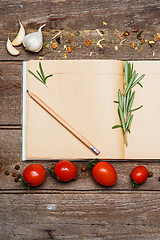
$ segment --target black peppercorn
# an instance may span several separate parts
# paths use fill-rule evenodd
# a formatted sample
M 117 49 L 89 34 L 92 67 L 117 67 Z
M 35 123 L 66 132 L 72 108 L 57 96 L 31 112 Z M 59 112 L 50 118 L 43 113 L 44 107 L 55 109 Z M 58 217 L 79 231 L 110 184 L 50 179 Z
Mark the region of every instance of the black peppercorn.
M 15 173 L 13 173 L 12 176 L 15 177 L 18 175 Z
M 10 174 L 8 170 L 6 170 L 5 173 L 5 175 L 9 175 Z
M 148 172 L 148 177 L 152 177 L 153 175 L 153 173 L 152 172 Z
M 19 178 L 15 178 L 15 182 L 19 182 Z
M 17 170 L 19 170 L 20 166 L 18 165 L 16 165 L 15 168 Z
M 21 178 L 21 174 L 19 174 L 18 173 L 17 178 Z
M 160 177 L 158 177 L 158 181 L 160 181 Z

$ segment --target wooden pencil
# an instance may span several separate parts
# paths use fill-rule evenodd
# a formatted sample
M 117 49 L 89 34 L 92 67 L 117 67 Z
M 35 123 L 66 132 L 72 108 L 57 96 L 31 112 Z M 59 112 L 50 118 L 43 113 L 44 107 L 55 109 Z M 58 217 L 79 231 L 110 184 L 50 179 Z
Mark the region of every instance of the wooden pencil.
M 28 89 L 27 91 L 28 95 L 37 103 L 53 117 L 60 123 L 76 137 L 84 144 L 96 154 L 98 155 L 101 152 L 92 145 L 94 144 L 92 144 L 87 140 L 78 132 L 73 128 L 63 119 L 53 110 L 44 102 L 36 95 L 30 91 Z

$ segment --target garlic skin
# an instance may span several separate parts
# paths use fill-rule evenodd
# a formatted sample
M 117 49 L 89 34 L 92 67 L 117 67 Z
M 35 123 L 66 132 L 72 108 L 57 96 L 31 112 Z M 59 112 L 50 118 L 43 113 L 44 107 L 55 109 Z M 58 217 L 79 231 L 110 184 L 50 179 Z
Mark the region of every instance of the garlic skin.
M 22 44 L 25 36 L 25 30 L 21 22 L 19 20 L 20 27 L 19 31 L 16 37 L 12 42 L 13 47 L 14 46 L 18 46 Z
M 37 32 L 31 33 L 25 36 L 24 41 L 23 39 L 23 44 L 25 48 L 25 50 L 27 50 L 33 52 L 38 52 L 42 49 L 43 45 L 43 38 L 41 30 L 45 25 L 45 24 L 43 25 L 39 28 Z
M 13 47 L 11 42 L 8 36 L 7 45 L 7 49 L 10 54 L 15 56 L 20 54 L 20 51 Z

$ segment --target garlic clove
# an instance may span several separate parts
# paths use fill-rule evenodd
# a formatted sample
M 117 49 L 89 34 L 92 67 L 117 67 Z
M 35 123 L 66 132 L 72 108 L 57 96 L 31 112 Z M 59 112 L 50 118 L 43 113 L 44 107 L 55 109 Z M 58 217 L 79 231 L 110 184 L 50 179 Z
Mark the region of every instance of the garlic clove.
M 15 46 L 20 46 L 18 45 L 22 44 L 23 41 L 25 36 L 25 30 L 21 22 L 19 20 L 20 27 L 19 31 L 16 37 L 12 42 L 12 45 Z
M 8 52 L 12 55 L 19 55 L 20 53 L 20 51 L 13 47 L 9 38 L 8 36 L 7 44 L 7 48 Z
M 31 33 L 25 36 L 23 43 L 24 46 L 26 50 L 33 52 L 38 52 L 42 49 L 43 45 L 43 38 L 41 30 L 45 25 L 45 24 L 43 25 L 39 28 L 37 32 Z

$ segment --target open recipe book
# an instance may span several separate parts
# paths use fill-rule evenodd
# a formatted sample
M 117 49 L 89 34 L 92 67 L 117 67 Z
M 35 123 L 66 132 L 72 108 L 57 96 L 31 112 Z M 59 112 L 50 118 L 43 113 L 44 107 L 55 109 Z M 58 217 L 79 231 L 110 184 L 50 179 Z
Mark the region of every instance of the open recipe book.
M 28 72 L 29 69 L 36 74 L 36 70 L 39 70 L 39 60 L 32 60 L 23 63 L 23 115 L 22 148 L 22 160 L 36 160 L 71 159 L 92 159 L 97 157 L 100 159 L 160 159 L 160 61 L 133 61 L 133 67 L 139 75 L 146 74 L 142 81 L 143 88 L 136 85 L 134 89 L 136 93 L 133 108 L 142 105 L 144 106 L 134 113 L 133 121 L 130 128 L 131 132 L 127 134 L 128 146 L 125 146 L 122 128 L 112 129 L 112 126 L 120 123 L 119 117 L 117 111 L 117 104 L 112 101 L 118 100 L 118 88 L 123 91 L 124 79 L 124 74 L 123 70 L 124 62 L 115 60 L 43 60 L 41 62 L 45 75 L 53 74 L 53 76 L 47 79 L 46 86 L 36 79 L 33 75 Z M 26 90 L 33 92 L 60 116 L 97 148 L 100 152 L 97 156 L 72 134 L 33 100 L 26 92 Z

